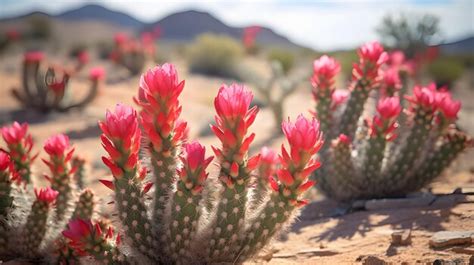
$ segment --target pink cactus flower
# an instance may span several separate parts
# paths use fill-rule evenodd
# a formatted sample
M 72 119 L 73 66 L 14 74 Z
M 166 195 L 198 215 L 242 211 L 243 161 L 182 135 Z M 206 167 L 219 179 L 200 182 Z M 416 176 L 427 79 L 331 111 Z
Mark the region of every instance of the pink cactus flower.
M 334 58 L 324 55 L 317 60 L 313 61 L 313 75 L 311 79 L 313 87 L 319 87 L 324 88 L 331 89 L 334 84 L 334 79 L 336 75 L 340 72 L 341 67 L 339 63 Z
M 90 61 L 90 57 L 88 52 L 84 50 L 85 51 L 80 51 L 77 55 L 77 59 L 80 64 L 82 65 L 86 64 Z
M 44 149 L 50 156 L 54 156 L 59 157 L 63 156 L 70 147 L 69 138 L 67 135 L 62 134 L 58 134 L 53 136 L 52 136 L 47 139 L 44 145 Z
M 272 149 L 265 146 L 261 148 L 260 154 L 260 158 L 259 169 L 260 175 L 266 178 L 273 176 L 276 170 L 277 165 L 279 161 L 277 153 Z
M 419 86 L 415 86 L 413 90 L 413 96 L 406 96 L 406 99 L 412 103 L 412 106 L 420 106 L 430 111 L 434 112 L 437 108 L 438 107 L 437 100 L 438 99 L 437 95 L 436 86 L 433 84 L 430 85 L 425 87 Z
M 37 63 L 41 62 L 44 58 L 45 57 L 43 52 L 39 51 L 32 51 L 24 54 L 24 61 L 27 63 Z
M 7 29 L 6 36 L 9 41 L 15 41 L 20 39 L 20 33 L 15 29 L 9 29 L 8 31 Z
M 254 121 L 258 110 L 256 106 L 249 109 L 253 96 L 250 90 L 248 90 L 245 86 L 237 84 L 233 84 L 229 86 L 222 85 L 214 101 L 214 105 L 217 113 L 216 120 L 217 125 L 212 125 L 211 128 L 215 134 L 221 141 L 223 145 L 232 148 L 236 146 L 245 136 L 249 127 Z M 251 134 L 242 142 L 240 154 L 246 153 L 250 144 L 253 140 L 255 134 Z
M 388 98 L 384 98 L 380 99 L 377 105 L 377 111 L 383 119 L 390 120 L 391 120 L 397 117 L 400 113 L 402 109 L 399 98 L 397 97 L 386 97 Z
M 247 49 L 251 48 L 255 45 L 255 41 L 258 34 L 261 30 L 262 28 L 259 26 L 251 26 L 244 28 L 242 39 L 244 45 Z
M 46 202 L 48 204 L 52 204 L 55 202 L 57 195 L 58 197 L 59 192 L 54 190 L 49 187 L 41 189 L 39 189 L 39 190 L 35 188 L 34 190 L 36 197 L 38 201 Z
M 177 170 L 180 177 L 181 181 L 183 181 L 188 189 L 190 189 L 193 194 L 197 194 L 202 191 L 204 183 L 208 176 L 206 172 L 207 167 L 213 159 L 213 156 L 206 158 L 205 155 L 205 147 L 198 142 L 194 141 L 184 146 L 185 151 L 180 157 L 183 163 L 183 168 Z
M 28 128 L 28 124 L 26 123 L 22 123 L 21 126 L 18 122 L 14 122 L 10 127 L 4 127 L 1 129 L 2 135 L 3 138 L 6 143 L 10 145 L 14 145 L 18 144 L 24 139 L 27 134 Z
M 124 170 L 135 170 L 138 166 L 138 155 L 141 138 L 141 132 L 138 126 L 138 121 L 137 112 L 131 107 L 117 103 L 114 113 L 107 110 L 105 122 L 99 121 L 99 126 L 104 134 L 101 135 L 102 145 L 111 158 L 102 157 L 103 162 L 109 167 L 115 178 L 120 178 L 122 175 Z
M 388 56 L 383 47 L 380 43 L 376 42 L 370 42 L 363 45 L 358 51 L 359 59 L 359 64 L 354 64 L 353 77 L 353 81 L 363 77 L 373 82 L 377 82 L 379 80 L 375 80 L 379 77 L 379 71 L 381 66 L 388 60 Z
M 9 155 L 7 153 L 0 150 L 0 173 L 6 171 L 10 167 L 12 162 L 11 161 Z
M 91 69 L 89 73 L 89 79 L 93 81 L 95 81 L 102 80 L 105 76 L 105 70 L 101 67 L 95 67 Z
M 348 90 L 336 89 L 332 94 L 331 99 L 332 97 L 331 105 L 331 109 L 334 110 L 346 102 L 349 97 L 350 94 Z
M 348 136 L 344 134 L 340 134 L 338 138 L 337 138 L 339 142 L 340 142 L 346 145 L 350 145 L 351 144 L 351 140 L 349 136 L 348 138 Z
M 317 152 L 320 148 L 322 143 L 322 134 L 319 129 L 319 122 L 315 119 L 310 120 L 306 119 L 302 114 L 297 117 L 295 124 L 289 121 L 282 122 L 282 128 L 285 135 L 289 143 L 293 154 L 293 150 L 298 151 L 302 151 L 313 154 Z
M 451 96 L 448 92 L 443 92 L 447 94 L 441 98 L 438 102 L 438 108 L 445 118 L 449 120 L 456 120 L 461 107 L 461 102 L 459 101 L 453 100 Z M 438 94 L 444 93 L 442 92 L 438 92 Z
M 127 34 L 122 32 L 118 33 L 116 33 L 114 37 L 114 40 L 117 46 L 121 46 L 125 44 L 128 40 L 129 38 Z
M 140 85 L 138 99 L 134 100 L 143 108 L 140 114 L 144 130 L 153 145 L 153 148 L 157 151 L 163 151 L 162 141 L 172 134 L 172 143 L 174 145 L 183 140 L 186 135 L 186 122 L 180 121 L 179 117 L 181 113 L 181 107 L 179 101 L 179 96 L 183 90 L 185 84 L 184 80 L 180 81 L 174 65 L 166 63 L 161 66 L 157 66 L 143 74 L 140 80 Z

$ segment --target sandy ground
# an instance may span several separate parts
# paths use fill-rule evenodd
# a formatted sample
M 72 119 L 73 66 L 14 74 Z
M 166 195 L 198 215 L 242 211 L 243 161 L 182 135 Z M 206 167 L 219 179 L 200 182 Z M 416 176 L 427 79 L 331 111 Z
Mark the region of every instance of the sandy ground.
M 301 218 L 270 249 L 274 254 L 270 264 L 346 264 L 357 263 L 358 258 L 364 255 L 373 255 L 395 264 L 431 263 L 438 258 L 451 261 L 458 259 L 468 264 L 469 255 L 454 253 L 451 249 L 433 250 L 428 245 L 428 241 L 433 232 L 445 230 L 474 230 L 474 204 L 465 203 L 417 208 L 376 211 L 364 211 L 351 213 L 335 218 L 325 217 L 309 219 Z M 105 65 L 109 76 L 102 89 L 100 97 L 82 112 L 73 112 L 65 114 L 52 114 L 45 116 L 30 110 L 25 112 L 10 95 L 9 90 L 21 83 L 18 68 L 20 57 L 13 57 L 0 63 L 0 123 L 9 123 L 13 120 L 26 121 L 31 124 L 31 131 L 37 144 L 35 149 L 39 151 L 42 144 L 47 137 L 56 133 L 65 133 L 69 135 L 78 153 L 84 155 L 91 163 L 87 181 L 90 187 L 100 194 L 109 192 L 97 182 L 99 178 L 104 178 L 107 172 L 99 160 L 104 153 L 99 142 L 99 132 L 97 121 L 104 118 L 105 109 L 112 109 L 117 102 L 133 104 L 132 97 L 137 93 L 138 77 L 116 82 L 124 73 L 112 65 Z M 177 66 L 186 84 L 181 100 L 183 107 L 182 117 L 189 122 L 191 140 L 197 138 L 207 146 L 217 143 L 217 139 L 209 133 L 208 125 L 213 117 L 212 101 L 219 87 L 225 80 L 197 75 L 188 74 L 184 62 L 178 61 Z M 435 192 L 448 193 L 458 187 L 474 187 L 474 175 L 468 172 L 473 166 L 471 153 L 463 157 L 445 174 L 432 185 Z M 251 150 L 255 151 L 264 144 L 278 148 L 282 142 L 282 137 L 273 137 L 276 133 L 271 114 L 268 109 L 262 109 L 252 129 L 258 134 Z M 474 124 L 472 117 L 474 110 L 474 90 L 472 90 L 472 76 L 467 74 L 455 92 L 455 97 L 462 99 L 464 106 L 461 116 L 461 126 L 474 135 Z M 286 100 L 286 114 L 294 119 L 299 112 L 308 115 L 308 111 L 313 105 L 309 91 L 309 84 L 305 84 Z M 412 229 L 412 244 L 405 247 L 396 247 L 390 245 L 390 234 L 397 229 Z M 335 210 L 336 206 L 326 201 L 311 205 L 315 211 L 330 212 Z M 71 85 L 78 94 L 87 87 L 87 82 L 83 79 Z M 36 163 L 38 176 L 46 170 L 40 163 Z M 38 185 L 45 185 L 43 180 L 37 179 Z M 46 156 L 42 151 L 40 157 Z M 215 172 L 216 168 L 210 170 Z

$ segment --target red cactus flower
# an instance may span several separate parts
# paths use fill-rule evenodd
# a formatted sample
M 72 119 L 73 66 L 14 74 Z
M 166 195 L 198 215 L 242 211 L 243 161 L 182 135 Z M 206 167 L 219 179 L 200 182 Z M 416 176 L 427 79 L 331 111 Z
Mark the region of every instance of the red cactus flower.
M 90 61 L 90 57 L 88 52 L 84 50 L 85 51 L 80 51 L 77 55 L 77 59 L 80 64 L 82 65 L 86 64 Z
M 128 40 L 129 39 L 126 33 L 120 32 L 121 33 L 116 33 L 114 37 L 114 40 L 117 46 L 120 46 L 125 44 Z
M 108 228 L 106 233 L 103 233 L 100 223 L 92 223 L 91 220 L 76 219 L 69 221 L 67 229 L 62 232 L 63 236 L 69 240 L 69 245 L 80 255 L 86 255 L 89 250 L 86 248 L 91 248 L 94 246 L 103 246 L 107 240 L 114 237 L 114 232 L 111 226 Z M 118 245 L 120 242 L 120 235 L 116 236 L 115 244 Z
M 343 143 L 347 145 L 350 145 L 351 144 L 351 140 L 350 139 L 347 135 L 343 134 L 340 134 L 338 138 L 337 138 L 339 142 Z
M 38 189 L 35 188 L 34 190 L 36 197 L 38 201 L 46 202 L 47 204 L 51 204 L 55 202 L 57 195 L 58 197 L 59 192 L 54 190 L 49 187 L 38 190 Z
M 242 41 L 245 47 L 247 48 L 251 48 L 255 45 L 255 41 L 258 33 L 261 31 L 261 27 L 259 26 L 250 26 L 245 28 L 244 29 L 242 39 Z
M 362 46 L 358 51 L 359 59 L 359 64 L 354 64 L 353 77 L 353 81 L 363 77 L 375 83 L 378 80 L 374 80 L 378 77 L 380 67 L 388 60 L 388 56 L 383 47 L 380 43 L 376 42 L 370 42 Z
M 186 123 L 179 120 L 181 108 L 178 98 L 183 90 L 185 82 L 179 80 L 178 74 L 173 64 L 166 63 L 161 66 L 157 66 L 149 70 L 141 76 L 140 83 L 139 94 L 136 101 L 142 108 L 140 115 L 144 130 L 156 151 L 165 151 L 162 142 L 172 135 L 172 145 L 174 146 L 184 139 L 186 132 Z
M 15 41 L 19 39 L 20 39 L 20 33 L 15 29 L 9 29 L 8 31 L 7 29 L 6 36 L 9 41 Z
M 332 97 L 331 105 L 331 109 L 334 110 L 346 102 L 349 97 L 349 93 L 350 94 L 348 90 L 336 89 L 332 94 L 331 99 Z
M 10 145 L 15 145 L 20 144 L 27 134 L 28 128 L 28 124 L 26 123 L 22 123 L 21 126 L 18 122 L 14 122 L 10 127 L 3 127 L 1 131 L 2 131 L 2 136 L 5 142 Z
M 278 156 L 276 152 L 270 148 L 263 146 L 260 152 L 259 174 L 259 175 L 265 177 L 263 178 L 267 178 L 273 176 L 276 170 L 278 162 L 279 161 Z
M 319 123 L 316 119 L 308 120 L 304 116 L 300 114 L 297 118 L 295 123 L 291 123 L 290 121 L 286 121 L 282 123 L 282 129 L 290 145 L 293 156 L 294 151 L 305 152 L 310 154 L 314 154 L 320 149 L 322 142 L 322 134 L 319 129 Z
M 105 76 L 105 70 L 101 67 L 94 67 L 96 68 L 92 68 L 89 73 L 89 79 L 93 81 L 95 81 L 102 80 Z
M 38 63 L 44 59 L 44 53 L 39 51 L 32 51 L 24 54 L 24 61 L 27 63 Z
M 8 154 L 7 153 L 0 150 L 0 172 L 2 172 L 6 171 L 10 167 L 12 163 Z
M 387 62 L 390 66 L 397 67 L 398 67 L 402 66 L 405 62 L 405 55 L 402 51 L 398 50 L 396 50 L 389 53 L 389 58 Z
M 449 92 L 438 92 L 439 97 L 441 97 L 438 101 L 438 106 L 439 110 L 447 120 L 455 120 L 457 119 L 457 115 L 460 110 L 461 106 L 461 102 L 459 101 L 453 100 Z
M 62 134 L 58 134 L 58 135 L 51 136 L 51 137 L 47 139 L 44 145 L 44 149 L 50 156 L 54 156 L 59 157 L 63 156 L 70 147 L 69 138 L 67 135 Z
M 384 98 L 380 99 L 377 105 L 377 110 L 380 115 L 383 119 L 390 120 L 396 118 L 400 113 L 402 109 L 399 98 L 397 97 L 386 97 L 388 98 Z
M 245 136 L 249 127 L 254 121 L 258 110 L 256 106 L 249 109 L 253 96 L 251 92 L 245 86 L 237 84 L 233 84 L 229 86 L 222 85 L 214 101 L 214 104 L 217 114 L 215 118 L 217 124 L 211 126 L 211 128 L 215 134 L 221 141 L 225 149 L 226 147 L 233 148 L 240 145 L 240 154 L 246 153 L 255 135 L 253 134 L 244 139 Z
M 402 86 L 401 79 L 400 81 L 399 69 L 394 67 L 390 67 L 390 68 L 385 71 L 384 70 L 381 88 L 382 92 L 382 94 L 388 96 L 386 95 L 392 96 L 396 93 L 395 92 L 400 90 Z
M 111 158 L 102 157 L 103 162 L 110 168 L 115 178 L 119 178 L 123 175 L 123 170 L 135 170 L 138 166 L 138 155 L 141 138 L 141 133 L 138 124 L 137 112 L 131 107 L 120 104 L 117 104 L 114 113 L 107 110 L 105 122 L 99 121 L 99 126 L 104 134 L 101 135 L 102 145 Z
M 413 92 L 413 96 L 406 96 L 406 99 L 412 103 L 412 107 L 416 106 L 420 106 L 426 109 L 426 110 L 434 112 L 437 108 L 438 107 L 437 98 L 438 100 L 437 94 L 436 87 L 434 84 L 430 84 L 430 85 L 426 87 L 416 86 L 414 87 Z
M 203 185 L 208 176 L 208 173 L 206 173 L 206 169 L 208 165 L 209 165 L 213 158 L 212 156 L 205 159 L 205 147 L 198 142 L 194 141 L 184 146 L 184 153 L 180 157 L 183 163 L 183 168 L 177 170 L 181 180 L 185 183 L 186 187 L 196 194 L 203 190 Z
M 299 199 L 299 195 L 303 193 L 315 184 L 308 180 L 309 175 L 321 165 L 317 160 L 312 158 L 319 150 L 323 144 L 322 134 L 319 128 L 319 123 L 316 119 L 309 120 L 300 115 L 294 124 L 289 121 L 282 124 L 282 128 L 290 146 L 291 156 L 282 144 L 282 153 L 280 157 L 282 168 L 277 171 L 277 178 L 280 183 L 279 185 L 273 178 L 269 179 L 271 187 L 289 200 L 289 202 L 298 207 L 306 204 L 307 202 Z
M 313 87 L 316 88 L 329 89 L 333 88 L 335 76 L 340 72 L 341 67 L 339 63 L 335 59 L 325 55 L 313 62 L 313 75 L 311 79 Z

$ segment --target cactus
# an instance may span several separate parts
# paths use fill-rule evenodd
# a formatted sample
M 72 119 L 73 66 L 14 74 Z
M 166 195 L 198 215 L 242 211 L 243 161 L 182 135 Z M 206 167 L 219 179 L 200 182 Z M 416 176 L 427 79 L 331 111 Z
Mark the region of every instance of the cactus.
M 277 61 L 271 61 L 271 67 L 272 73 L 270 79 L 263 83 L 259 80 L 254 77 L 257 80 L 252 80 L 258 93 L 262 96 L 262 98 L 267 106 L 271 109 L 275 121 L 275 125 L 277 128 L 282 124 L 284 117 L 284 103 L 288 96 L 295 92 L 299 82 L 292 80 L 284 73 L 283 68 L 281 63 Z M 248 76 L 253 76 L 250 72 Z
M 114 38 L 115 46 L 110 55 L 110 59 L 117 64 L 123 67 L 129 71 L 133 75 L 137 75 L 141 73 L 148 59 L 153 59 L 155 55 L 155 48 L 154 43 L 158 33 L 144 32 L 141 37 L 140 40 L 130 37 L 124 33 L 117 33 Z
M 70 71 L 51 66 L 43 66 L 44 54 L 40 52 L 29 52 L 25 54 L 23 63 L 22 92 L 18 89 L 13 89 L 12 94 L 23 106 L 45 112 L 56 111 L 63 112 L 78 108 L 83 108 L 94 100 L 99 91 L 99 81 L 104 77 L 104 72 L 102 68 L 95 68 L 91 69 L 89 77 L 91 84 L 87 94 L 82 99 L 74 100 L 68 87 L 70 78 L 74 75 L 75 71 Z M 76 68 L 77 71 L 82 67 L 83 63 L 80 62 Z
M 415 85 L 412 96 L 406 96 L 408 107 L 403 114 L 401 98 L 406 91 L 406 75 L 409 71 L 408 66 L 392 55 L 389 68 L 384 65 L 388 57 L 379 43 L 367 43 L 359 49 L 359 62 L 354 66 L 349 98 L 346 104 L 335 103 L 335 94 L 334 79 L 339 71 L 339 64 L 332 58 L 324 56 L 314 62 L 314 74 L 312 79 L 313 91 L 316 102 L 316 116 L 321 120 L 321 129 L 325 135 L 327 143 L 319 154 L 322 163 L 328 165 L 312 175 L 319 183 L 318 187 L 329 197 L 340 201 L 403 196 L 422 188 L 441 173 L 463 150 L 472 145 L 471 139 L 454 126 L 460 106 L 460 102 L 453 100 L 449 92 L 439 90 L 433 85 L 425 87 Z M 368 101 L 370 97 L 378 100 L 373 117 L 369 118 L 372 108 Z
M 48 160 L 42 159 L 50 169 L 51 173 L 47 178 L 52 186 L 44 189 L 32 189 L 33 181 L 32 167 L 34 159 L 30 154 L 34 144 L 31 136 L 28 132 L 28 124 L 19 124 L 15 122 L 10 126 L 2 127 L 2 135 L 7 145 L 9 151 L 0 150 L 0 260 L 5 261 L 15 258 L 22 258 L 28 261 L 51 263 L 70 263 L 79 260 L 80 254 L 69 246 L 61 234 L 69 219 L 83 218 L 88 219 L 93 218 L 94 206 L 94 195 L 91 190 L 84 189 L 76 203 L 72 203 L 76 193 L 71 179 L 75 169 L 71 167 L 70 162 L 74 149 L 70 147 L 68 137 L 64 135 L 56 135 L 47 139 L 44 146 L 44 150 L 49 156 Z
M 211 128 L 223 145 L 213 148 L 219 168 L 217 193 L 206 192 L 215 180 L 207 180 L 206 168 L 213 158 L 206 156 L 204 147 L 197 142 L 183 143 L 186 138 L 186 123 L 179 119 L 181 107 L 178 98 L 184 86 L 184 81 L 180 81 L 173 65 L 166 64 L 147 71 L 141 78 L 138 96 L 135 100 L 142 109 L 139 115 L 130 107 L 118 104 L 113 112 L 108 111 L 105 120 L 99 123 L 102 133 L 102 143 L 109 156 L 102 158 L 112 173 L 114 180 L 100 180 L 104 185 L 113 190 L 119 224 L 118 231 L 123 231 L 124 242 L 132 249 L 131 253 L 125 253 L 125 261 L 145 263 L 184 264 L 190 263 L 201 264 L 221 262 L 241 262 L 254 256 L 279 231 L 293 219 L 294 212 L 306 203 L 301 198 L 302 194 L 313 185 L 313 181 L 307 181 L 308 175 L 320 165 L 312 157 L 319 149 L 322 143 L 318 122 L 300 116 L 295 123 L 285 122 L 283 127 L 291 148 L 291 156 L 283 148 L 282 167 L 277 176 L 271 176 L 277 167 L 274 154 L 271 168 L 256 170 L 259 166 L 260 154 L 249 157 L 248 150 L 255 135 L 247 132 L 257 113 L 257 107 L 249 108 L 253 95 L 246 87 L 236 84 L 222 85 L 215 100 L 216 122 Z M 257 199 L 250 197 L 265 187 L 255 188 L 251 184 L 259 181 L 263 179 L 261 184 L 271 187 Z M 145 151 L 144 161 L 140 161 L 138 154 L 141 136 L 141 126 L 146 138 L 142 147 Z M 255 225 L 263 212 L 271 212 L 259 228 Z M 150 189 L 154 189 L 153 202 L 149 205 L 144 201 Z M 255 229 L 258 237 L 251 239 L 244 236 Z M 89 256 L 95 257 L 96 253 L 83 248 Z M 148 165 L 152 169 L 148 175 L 144 165 Z M 309 137 L 302 141 L 303 133 L 308 133 Z M 272 217 L 275 210 L 278 218 Z M 209 200 L 218 202 L 209 204 Z M 250 250 L 244 246 L 253 246 Z

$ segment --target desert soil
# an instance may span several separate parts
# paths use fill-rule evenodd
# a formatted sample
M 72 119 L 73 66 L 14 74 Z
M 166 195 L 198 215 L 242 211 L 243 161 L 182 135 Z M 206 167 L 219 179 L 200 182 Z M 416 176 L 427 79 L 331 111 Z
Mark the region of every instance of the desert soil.
M 336 213 L 337 208 L 333 203 L 322 200 L 311 205 L 314 211 L 321 212 L 321 216 L 309 218 L 303 216 L 266 251 L 271 254 L 264 255 L 259 263 L 271 257 L 270 264 L 356 264 L 366 256 L 373 256 L 394 264 L 432 263 L 437 259 L 448 261 L 459 260 L 468 265 L 469 255 L 457 253 L 451 248 L 437 250 L 430 248 L 428 242 L 431 236 L 437 231 L 474 230 L 474 200 L 470 197 L 471 203 L 434 205 L 418 208 L 391 209 L 376 211 L 361 211 L 350 213 L 337 217 L 327 217 Z M 31 131 L 37 144 L 35 148 L 39 152 L 45 139 L 54 133 L 65 133 L 69 135 L 78 153 L 86 157 L 90 162 L 89 174 L 86 180 L 91 188 L 99 194 L 109 194 L 108 190 L 98 183 L 98 179 L 105 178 L 108 173 L 100 161 L 104 152 L 100 145 L 97 121 L 104 118 L 105 110 L 113 108 L 116 103 L 120 102 L 133 105 L 132 97 L 137 93 L 138 77 L 125 78 L 126 74 L 116 67 L 106 64 L 108 79 L 102 88 L 101 95 L 82 112 L 42 115 L 31 110 L 23 111 L 21 107 L 10 95 L 10 88 L 20 86 L 20 77 L 19 73 L 20 57 L 2 58 L 0 66 L 0 124 L 7 124 L 14 120 L 30 122 Z M 218 144 L 217 139 L 211 135 L 207 125 L 213 120 L 212 102 L 221 83 L 228 81 L 188 73 L 184 62 L 178 62 L 178 68 L 186 84 L 181 100 L 183 107 L 182 117 L 187 120 L 190 128 L 190 139 L 198 139 L 209 148 L 211 144 Z M 457 187 L 474 188 L 474 175 L 469 171 L 474 168 L 472 151 L 465 155 L 447 172 L 431 185 L 434 193 L 450 193 Z M 260 145 L 268 145 L 279 148 L 283 140 L 274 126 L 271 114 L 265 107 L 260 112 L 252 129 L 257 135 L 252 152 L 258 150 Z M 464 106 L 462 111 L 460 125 L 472 135 L 474 134 L 474 123 L 472 119 L 474 112 L 474 97 L 472 87 L 472 74 L 466 74 L 455 91 L 454 97 L 462 99 Z M 308 84 L 303 84 L 298 91 L 289 97 L 286 103 L 286 115 L 295 118 L 298 113 L 307 113 L 313 106 Z M 390 241 L 392 232 L 399 230 L 411 230 L 412 243 L 407 246 L 393 246 Z M 87 86 L 85 73 L 79 81 L 73 82 L 72 87 L 79 96 Z M 46 168 L 38 162 L 35 170 L 38 174 L 46 172 Z M 36 181 L 40 185 L 47 185 L 38 177 Z M 212 167 L 211 171 L 215 173 L 217 169 Z M 42 151 L 40 157 L 46 156 Z M 101 196 L 105 201 L 107 196 Z

